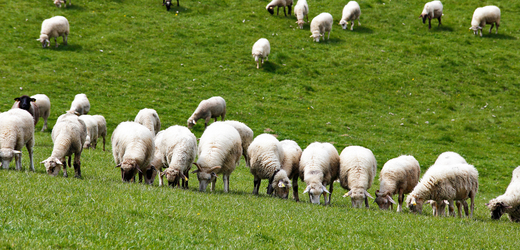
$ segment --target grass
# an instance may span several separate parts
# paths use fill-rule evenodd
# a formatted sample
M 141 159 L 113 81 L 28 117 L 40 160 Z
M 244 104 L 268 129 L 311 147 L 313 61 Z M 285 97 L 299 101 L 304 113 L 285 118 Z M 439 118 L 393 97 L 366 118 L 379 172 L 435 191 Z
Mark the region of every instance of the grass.
M 91 114 L 103 114 L 108 122 L 109 137 L 119 122 L 133 119 L 141 108 L 155 108 L 164 128 L 177 124 L 183 125 L 201 100 L 217 95 L 225 97 L 228 107 L 227 118 L 244 122 L 258 134 L 271 130 L 281 139 L 293 139 L 303 148 L 315 141 L 333 142 L 339 152 L 348 145 L 363 145 L 374 152 L 380 169 L 386 161 L 402 154 L 413 154 L 418 160 L 424 173 L 442 151 L 457 151 L 478 169 L 480 185 L 474 219 L 434 218 L 429 208 L 421 215 L 380 211 L 372 203 L 370 209 L 351 210 L 349 200 L 341 197 L 343 190 L 336 184 L 331 207 L 311 205 L 303 194 L 301 203 L 251 195 L 253 180 L 243 161 L 231 177 L 230 194 L 223 194 L 220 179 L 215 193 L 198 193 L 196 177 L 191 175 L 190 191 L 121 183 L 119 172 L 114 167 L 109 139 L 107 151 L 87 150 L 82 154 L 83 179 L 47 177 L 41 164 L 36 166 L 36 173 L 27 172 L 28 157 L 24 148 L 24 172 L 0 170 L 0 248 L 7 248 L 255 248 L 374 248 L 383 246 L 394 248 L 516 248 L 519 228 L 505 218 L 493 222 L 484 203 L 503 193 L 510 180 L 512 170 L 518 165 L 519 103 L 519 49 L 520 25 L 513 20 L 520 14 L 520 1 L 444 1 L 443 25 L 438 28 L 434 19 L 431 31 L 418 18 L 425 2 L 377 0 L 358 1 L 362 9 L 361 26 L 355 25 L 354 31 L 342 30 L 338 24 L 345 2 L 309 0 L 310 19 L 322 12 L 331 12 L 335 24 L 329 41 L 312 43 L 308 24 L 298 31 L 294 17 L 270 16 L 265 9 L 268 1 L 180 1 L 180 5 L 167 12 L 160 1 L 83 1 L 66 8 L 55 8 L 51 1 L 0 1 L 0 7 L 4 12 L 0 27 L 3 45 L 0 51 L 0 111 L 9 110 L 15 97 L 26 94 L 46 93 L 53 102 L 49 127 L 53 126 L 58 116 L 69 108 L 75 93 L 86 93 L 92 105 Z M 69 45 L 45 49 L 36 41 L 43 19 L 62 14 L 72 24 Z M 502 20 L 498 35 L 485 33 L 481 39 L 468 30 L 474 8 L 491 4 L 502 8 Z M 252 44 L 261 37 L 268 38 L 272 46 L 268 62 L 258 71 L 250 54 Z M 49 131 L 36 133 L 35 162 L 40 162 L 50 155 L 53 146 Z M 197 125 L 193 131 L 198 138 L 203 133 L 203 125 Z M 377 180 L 369 192 L 373 194 L 379 185 Z

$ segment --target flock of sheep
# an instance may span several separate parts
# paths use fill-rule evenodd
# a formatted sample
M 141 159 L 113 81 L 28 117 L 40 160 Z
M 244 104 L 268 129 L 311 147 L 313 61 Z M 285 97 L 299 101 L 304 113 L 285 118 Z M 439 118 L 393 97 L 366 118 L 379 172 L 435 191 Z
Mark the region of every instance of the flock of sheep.
M 344 197 L 350 196 L 353 208 L 369 207 L 368 198 L 373 198 L 367 191 L 372 186 L 377 170 L 377 162 L 371 150 L 360 146 L 348 146 L 339 153 L 331 143 L 314 142 L 302 150 L 296 142 L 291 140 L 280 141 L 272 134 L 262 134 L 255 137 L 253 132 L 246 124 L 236 121 L 225 121 L 226 103 L 222 97 L 214 97 L 202 101 L 187 122 L 188 127 L 176 125 L 161 131 L 161 124 L 157 112 L 152 109 L 141 109 L 133 121 L 121 122 L 113 132 L 111 139 L 114 160 L 124 182 L 135 182 L 136 175 L 147 184 L 152 184 L 159 175 L 159 186 L 163 186 L 164 175 L 170 186 L 188 188 L 189 172 L 194 164 L 200 191 L 204 192 L 210 184 L 214 192 L 218 174 L 222 176 L 224 193 L 230 190 L 230 176 L 238 165 L 242 155 L 254 179 L 253 194 L 258 195 L 262 179 L 268 180 L 267 194 L 287 199 L 292 186 L 294 200 L 299 202 L 298 177 L 307 185 L 302 194 L 308 193 L 311 204 L 320 204 L 321 195 L 326 205 L 331 203 L 334 182 L 338 180 L 342 188 L 348 190 Z M 466 216 L 473 216 L 475 194 L 478 190 L 478 171 L 456 152 L 446 152 L 441 154 L 420 180 L 420 164 L 413 156 L 405 155 L 386 161 L 380 172 L 380 188 L 375 193 L 375 201 L 382 210 L 397 204 L 397 211 L 401 212 L 405 194 L 409 194 L 405 202 L 411 211 L 420 213 L 424 204 L 432 204 L 434 216 L 445 215 L 446 205 L 451 216 L 455 216 L 454 205 L 458 206 L 458 213 L 461 218 L 463 209 Z M 80 160 L 83 148 L 96 148 L 98 138 L 102 138 L 105 145 L 106 122 L 102 115 L 86 115 L 90 110 L 90 103 L 85 94 L 77 94 L 69 111 L 60 116 L 52 130 L 53 149 L 50 157 L 42 161 L 49 175 L 57 176 L 62 168 L 63 174 L 67 178 L 67 156 L 69 168 L 74 166 L 76 177 L 81 177 Z M 35 171 L 33 162 L 34 128 L 38 118 L 43 117 L 46 122 L 50 112 L 50 99 L 45 95 L 40 94 L 30 97 L 26 95 L 16 98 L 12 109 L 0 114 L 0 156 L 3 169 L 8 169 L 11 161 L 15 158 L 16 169 L 21 170 L 21 150 L 25 144 L 29 154 L 31 171 Z M 493 220 L 508 212 L 511 221 L 520 222 L 520 166 L 513 171 L 513 178 L 505 193 L 486 204 L 491 211 Z M 190 130 L 201 119 L 205 120 L 205 130 L 199 141 Z M 393 195 L 398 195 L 398 204 L 392 199 Z M 206 125 L 211 119 L 215 119 L 214 124 Z M 469 213 L 467 198 L 471 201 Z M 72 154 L 75 162 L 71 165 Z M 219 116 L 223 121 L 216 121 Z

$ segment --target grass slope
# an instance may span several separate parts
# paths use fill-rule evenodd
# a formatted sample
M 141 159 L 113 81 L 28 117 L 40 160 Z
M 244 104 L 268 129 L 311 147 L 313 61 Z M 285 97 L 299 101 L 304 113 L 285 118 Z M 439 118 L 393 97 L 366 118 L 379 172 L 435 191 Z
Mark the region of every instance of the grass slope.
M 518 166 L 519 94 L 520 26 L 515 20 L 520 14 L 520 1 L 444 1 L 443 25 L 429 30 L 418 18 L 425 2 L 378 0 L 358 1 L 362 9 L 361 26 L 345 32 L 338 24 L 345 1 L 308 0 L 311 18 L 322 12 L 331 12 L 335 21 L 329 42 L 311 43 L 308 23 L 298 31 L 294 17 L 270 16 L 265 9 L 268 1 L 180 1 L 181 6 L 166 12 L 160 1 L 77 1 L 67 8 L 57 8 L 48 0 L 31 1 L 1 1 L 0 6 L 4 13 L 0 23 L 3 45 L 0 49 L 0 111 L 9 110 L 15 96 L 45 92 L 52 100 L 51 129 L 59 115 L 69 108 L 75 93 L 86 93 L 92 105 L 91 113 L 105 115 L 110 135 L 119 122 L 133 119 L 139 110 L 146 107 L 157 109 L 163 128 L 177 124 L 183 125 L 201 100 L 217 95 L 224 96 L 228 105 L 228 118 L 246 123 L 258 134 L 269 128 L 281 139 L 294 139 L 303 148 L 313 141 L 333 142 L 340 153 L 345 146 L 358 145 L 370 148 L 376 156 L 379 171 L 387 160 L 402 154 L 412 154 L 418 159 L 424 172 L 442 151 L 457 151 L 479 170 L 480 186 L 474 219 L 433 218 L 428 208 L 423 215 L 379 211 L 374 204 L 369 210 L 353 210 L 337 183 L 330 207 L 312 206 L 304 195 L 301 203 L 251 195 L 252 177 L 243 162 L 231 176 L 231 194 L 223 194 L 220 179 L 215 193 L 198 193 L 196 177 L 191 175 L 190 191 L 121 183 L 119 170 L 115 169 L 110 151 L 88 150 L 82 154 L 83 179 L 47 177 L 42 166 L 36 166 L 37 173 L 0 170 L 0 247 L 5 248 L 291 248 L 373 248 L 383 246 L 394 248 L 516 248 L 519 228 L 505 218 L 492 222 L 484 202 L 504 192 L 514 168 Z M 44 50 L 37 41 L 42 21 L 54 15 L 66 16 L 71 24 L 69 45 Z M 468 30 L 474 8 L 491 4 L 499 6 L 503 13 L 498 35 L 485 33 L 481 39 Z M 272 46 L 269 60 L 259 71 L 250 55 L 252 44 L 261 37 L 268 38 Z M 40 162 L 50 155 L 53 146 L 49 131 L 36 133 L 35 162 Z M 193 131 L 199 138 L 204 128 L 198 124 Z M 24 148 L 23 164 L 27 171 L 28 157 Z M 370 192 L 378 188 L 377 180 Z

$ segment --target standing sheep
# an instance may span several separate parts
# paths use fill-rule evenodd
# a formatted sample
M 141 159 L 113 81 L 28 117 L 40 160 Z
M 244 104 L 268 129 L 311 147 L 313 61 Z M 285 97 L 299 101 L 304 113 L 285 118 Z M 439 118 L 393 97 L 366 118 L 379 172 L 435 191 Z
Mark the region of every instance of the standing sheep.
M 424 8 L 420 16 L 420 19 L 421 17 L 424 24 L 426 20 L 428 17 L 429 25 L 429 29 L 431 29 L 431 20 L 434 18 L 438 19 L 439 23 L 438 27 L 439 26 L 441 25 L 441 19 L 443 15 L 443 6 L 441 2 L 442 1 L 433 1 L 425 4 Z
M 36 103 L 36 99 L 28 96 L 27 95 L 23 95 L 20 97 L 14 98 L 15 102 L 12 107 L 12 109 L 13 109 L 17 108 L 22 109 L 30 113 L 33 118 L 33 122 L 35 126 L 36 125 L 39 119 L 40 115 L 39 107 Z
M 360 21 L 359 20 L 361 13 L 360 7 L 358 3 L 355 1 L 349 1 L 347 5 L 344 6 L 342 14 L 342 18 L 340 22 L 339 21 L 339 25 L 341 25 L 343 29 L 347 29 L 348 23 L 348 21 L 352 21 L 350 30 L 353 30 L 354 22 L 356 20 L 358 20 L 358 26 L 360 25 Z
M 86 149 L 92 148 L 95 149 L 97 145 L 98 133 L 98 123 L 97 121 L 93 116 L 89 115 L 82 115 L 78 117 L 78 118 L 84 122 L 86 126 L 87 131 L 87 135 L 84 143 L 83 148 Z
M 511 181 L 504 194 L 497 197 L 491 200 L 485 204 L 490 210 L 492 219 L 497 220 L 501 218 L 504 213 L 508 213 L 510 221 L 515 222 L 520 222 L 520 166 L 513 170 L 512 177 Z
M 230 175 L 234 170 L 238 164 L 242 152 L 242 148 L 240 136 L 236 129 L 231 126 L 224 123 L 212 123 L 205 131 L 200 139 L 198 147 L 198 153 L 199 157 L 197 163 L 193 163 L 197 166 L 197 169 L 191 173 L 196 173 L 199 181 L 199 191 L 205 192 L 209 183 L 212 183 L 211 191 L 215 191 L 215 185 L 218 173 L 223 174 L 224 192 L 229 192 L 229 179 Z
M 39 117 L 42 117 L 44 120 L 44 124 L 41 131 L 45 131 L 47 128 L 47 124 L 48 118 L 50 114 L 50 109 L 51 105 L 50 100 L 45 94 L 37 94 L 30 97 L 34 99 L 35 99 L 35 103 L 38 108 L 39 112 Z
M 171 6 L 171 4 L 172 0 L 163 0 L 163 6 L 166 6 L 168 12 L 170 10 Z M 179 0 L 177 0 L 177 7 L 179 7 Z
M 307 185 L 307 186 L 303 193 L 309 193 L 309 198 L 312 204 L 320 204 L 320 196 L 324 193 L 324 204 L 326 205 L 330 204 L 331 195 L 333 191 L 333 187 L 334 181 L 338 178 L 339 166 L 339 162 L 340 160 L 337 151 L 333 145 L 329 143 L 324 143 L 314 142 L 309 145 L 302 153 L 300 161 L 299 172 L 300 177 Z M 329 189 L 331 190 L 327 190 L 326 185 L 330 184 Z M 327 198 L 325 193 L 329 194 Z
M 379 179 L 380 181 L 380 188 L 375 193 L 376 197 L 375 201 L 378 205 L 380 209 L 388 209 L 389 205 L 393 211 L 393 204 L 396 204 L 392 197 L 394 194 L 398 194 L 398 203 L 397 212 L 402 212 L 402 204 L 404 200 L 404 194 L 410 193 L 417 184 L 420 176 L 420 166 L 418 161 L 412 156 L 407 155 L 403 155 L 387 161 L 381 170 Z
M 0 152 L 1 164 L 4 169 L 8 169 L 13 157 L 15 157 L 16 170 L 21 170 L 22 166 L 22 154 L 21 150 L 25 144 L 25 146 L 29 154 L 30 164 L 30 169 L 34 171 L 33 155 L 34 137 L 34 132 L 33 117 L 26 111 L 19 109 L 13 109 L 0 114 Z
M 298 202 L 299 201 L 298 186 L 299 169 L 301 154 L 302 156 L 302 150 L 295 141 L 289 140 L 284 140 L 280 142 L 283 149 L 284 156 L 282 163 L 282 169 L 286 172 L 289 179 L 292 180 L 293 194 L 293 199 Z
M 76 95 L 72 103 L 71 102 L 71 107 L 69 111 L 69 112 L 73 113 L 77 115 L 83 115 L 88 114 L 88 113 L 90 110 L 90 104 L 86 94 L 81 93 Z
M 93 115 L 93 118 L 97 121 L 98 129 L 98 138 L 102 137 L 103 139 L 103 151 L 105 151 L 105 142 L 106 142 L 105 138 L 107 135 L 107 128 L 106 121 L 104 117 L 100 115 Z
M 61 16 L 55 16 L 49 19 L 45 19 L 42 23 L 41 33 L 40 38 L 36 40 L 41 42 L 43 48 L 50 46 L 50 38 L 54 38 L 55 42 L 55 47 L 58 48 L 57 37 L 62 36 L 64 45 L 67 45 L 67 38 L 69 34 L 69 22 L 65 17 Z
M 350 196 L 351 198 L 352 207 L 357 208 L 362 208 L 362 202 L 365 201 L 365 207 L 369 209 L 368 197 L 373 198 L 367 191 L 371 186 L 375 177 L 377 169 L 377 162 L 371 150 L 360 146 L 349 146 L 343 150 L 340 156 L 340 171 L 339 178 L 341 186 L 345 189 L 351 190 L 342 197 Z
M 270 44 L 268 40 L 264 38 L 260 38 L 257 42 L 256 41 L 252 48 L 252 55 L 254 59 L 257 64 L 257 69 L 259 69 L 259 59 L 261 59 L 261 63 L 263 66 L 264 61 L 264 57 L 267 62 L 270 51 Z
M 245 157 L 246 167 L 250 168 L 250 160 L 248 154 L 248 148 L 252 141 L 253 141 L 254 135 L 253 131 L 246 125 L 244 123 L 236 121 L 228 120 L 229 121 L 224 121 L 224 123 L 232 126 L 237 130 L 240 135 L 242 143 L 243 153 L 244 159 Z
M 333 19 L 332 15 L 328 13 L 322 13 L 317 16 L 311 21 L 310 30 L 312 34 L 310 37 L 312 37 L 315 42 L 319 42 L 320 37 L 321 37 L 325 40 L 324 36 L 327 31 L 328 33 L 328 38 L 326 39 L 330 39 L 330 33 L 332 29 Z
M 152 179 L 155 169 L 150 163 L 152 161 L 154 154 L 154 135 L 147 127 L 135 122 L 121 122 L 116 128 L 113 133 L 111 138 L 112 144 L 112 149 L 114 160 L 116 164 L 116 168 L 120 167 L 123 182 L 135 182 L 135 176 L 138 171 L 139 173 L 139 181 L 141 184 L 143 175 L 145 176 L 145 184 L 152 184 Z
M 293 4 L 293 0 L 272 0 L 266 7 L 267 11 L 272 15 L 274 14 L 274 7 L 277 7 L 277 16 L 279 13 L 279 8 L 283 6 L 284 14 L 286 17 L 287 15 L 285 7 L 287 6 L 288 8 L 289 17 L 291 14 L 291 9 Z
M 192 129 L 194 125 L 196 125 L 197 120 L 201 119 L 205 119 L 205 128 L 206 128 L 211 118 L 214 118 L 216 123 L 218 117 L 221 116 L 223 122 L 226 114 L 226 102 L 221 96 L 216 96 L 200 102 L 197 108 L 192 115 L 187 121 L 189 129 Z
M 159 117 L 157 113 L 154 109 L 150 109 L 146 108 L 141 110 L 140 110 L 136 116 L 134 121 L 148 128 L 154 135 L 155 136 L 160 130 L 161 125 Z
M 306 17 L 308 23 L 308 5 L 306 0 L 298 0 L 298 1 L 295 7 L 294 8 L 294 12 L 297 18 L 297 23 L 300 29 L 303 29 L 303 26 L 305 23 L 303 19 Z
M 496 23 L 496 34 L 498 34 L 498 28 L 500 25 L 501 14 L 500 9 L 496 6 L 486 6 L 484 7 L 477 8 L 474 12 L 471 24 L 470 30 L 473 30 L 475 35 L 479 35 L 478 34 L 480 30 L 480 35 L 482 38 L 482 31 L 483 27 L 487 24 L 491 24 L 489 32 L 490 34 L 493 28 Z

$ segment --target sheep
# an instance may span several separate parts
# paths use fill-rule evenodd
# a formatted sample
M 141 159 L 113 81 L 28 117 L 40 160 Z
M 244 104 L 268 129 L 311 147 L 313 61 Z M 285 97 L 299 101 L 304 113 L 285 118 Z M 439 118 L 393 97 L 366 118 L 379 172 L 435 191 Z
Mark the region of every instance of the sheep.
M 86 95 L 82 93 L 76 95 L 72 103 L 71 102 L 71 107 L 69 111 L 78 115 L 83 115 L 88 114 L 88 113 L 90 110 L 90 104 L 88 99 Z
M 33 122 L 35 126 L 36 125 L 39 119 L 40 115 L 39 108 L 37 104 L 36 103 L 36 99 L 28 96 L 26 95 L 22 95 L 22 96 L 15 98 L 14 97 L 15 102 L 12 107 L 12 109 L 16 109 L 17 108 L 22 109 L 30 113 L 33 118 Z
M 63 177 L 68 177 L 67 170 L 67 163 L 64 158 L 68 156 L 68 164 L 71 168 L 71 162 L 72 154 L 74 154 L 74 161 L 73 165 L 75 170 L 75 178 L 81 178 L 81 164 L 80 159 L 87 133 L 87 129 L 85 123 L 81 120 L 75 114 L 65 113 L 59 117 L 52 131 L 51 136 L 54 144 L 51 156 L 45 160 L 41 162 L 45 167 L 48 174 L 52 176 L 57 176 L 63 165 Z
M 398 194 L 398 203 L 397 212 L 402 212 L 402 204 L 404 200 L 404 194 L 410 193 L 417 184 L 419 180 L 420 172 L 420 166 L 418 161 L 412 156 L 407 155 L 403 155 L 387 161 L 381 170 L 379 179 L 380 181 L 380 188 L 375 193 L 376 197 L 375 201 L 378 205 L 380 209 L 388 209 L 389 205 L 393 211 L 393 204 L 396 204 L 392 197 L 394 194 Z
M 438 26 L 442 25 L 441 24 L 441 19 L 443 15 L 443 6 L 441 2 L 442 1 L 434 1 L 426 3 L 420 16 L 421 19 L 422 17 L 423 25 L 428 17 L 429 25 L 429 29 L 431 29 L 431 20 L 434 18 L 438 19 L 439 23 Z
M 365 201 L 365 207 L 369 209 L 368 197 L 373 198 L 367 191 L 372 185 L 377 171 L 377 162 L 371 150 L 360 146 L 348 146 L 340 153 L 340 169 L 339 178 L 341 186 L 345 189 L 350 190 L 343 197 L 351 196 L 352 207 L 361 209 L 363 200 Z
M 253 132 L 248 126 L 241 122 L 229 120 L 227 121 L 222 121 L 225 123 L 232 126 L 239 132 L 241 139 L 242 143 L 243 155 L 246 163 L 246 167 L 250 168 L 250 160 L 248 154 L 248 148 L 251 143 L 253 140 L 254 134 Z
M 98 138 L 102 137 L 103 139 L 103 151 L 105 151 L 105 138 L 107 135 L 107 128 L 106 121 L 104 117 L 100 115 L 94 115 L 92 116 L 95 120 L 96 119 L 98 127 Z
M 209 183 L 212 183 L 211 191 L 215 191 L 215 186 L 217 174 L 223 174 L 224 192 L 229 192 L 229 177 L 239 163 L 240 156 L 242 155 L 242 149 L 240 135 L 236 129 L 229 125 L 224 123 L 212 123 L 205 131 L 200 139 L 198 147 L 198 161 L 194 165 L 198 168 L 191 173 L 196 173 L 199 183 L 199 191 L 205 192 Z
M 338 178 L 339 168 L 339 156 L 334 146 L 329 143 L 312 142 L 302 153 L 299 168 L 299 175 L 301 180 L 305 182 L 307 186 L 303 193 L 309 193 L 309 198 L 312 204 L 320 204 L 320 197 L 323 193 L 329 194 L 328 198 L 326 194 L 324 194 L 324 204 L 326 205 L 330 204 L 331 195 L 333 191 L 333 182 Z M 329 190 L 325 186 L 330 183 Z
M 8 169 L 14 155 L 16 168 L 18 170 L 22 170 L 22 159 L 21 161 L 22 154 L 21 150 L 24 144 L 29 154 L 30 164 L 30 170 L 35 171 L 33 161 L 34 132 L 33 117 L 26 111 L 19 109 L 13 109 L 0 114 L 0 152 L 1 164 L 4 169 Z
M 286 16 L 287 16 L 286 10 L 285 8 L 287 5 L 288 9 L 289 16 L 291 16 L 291 9 L 293 4 L 293 0 L 272 0 L 266 7 L 267 11 L 272 15 L 274 14 L 274 7 L 277 7 L 277 16 L 279 13 L 279 8 L 282 7 L 283 7 L 285 17 Z
M 155 138 L 155 151 L 153 159 L 151 163 L 159 173 L 159 186 L 163 186 L 163 176 L 166 176 L 169 185 L 173 187 L 179 186 L 180 180 L 182 180 L 182 188 L 188 189 L 189 170 L 197 155 L 197 140 L 195 136 L 188 128 L 176 125 L 168 128 L 158 133 Z M 163 167 L 167 168 L 163 171 L 162 171 Z M 155 175 L 151 178 L 154 179 Z
M 154 135 L 154 136 L 160 131 L 161 123 L 159 117 L 157 113 L 154 109 L 150 109 L 146 108 L 139 111 L 134 120 L 136 122 L 148 128 Z
M 453 200 L 465 200 L 470 197 L 471 201 L 471 217 L 473 216 L 474 204 L 474 199 L 478 189 L 478 172 L 473 165 L 463 164 L 453 163 L 455 164 L 434 164 L 429 168 L 413 191 L 409 194 L 406 200 L 407 204 L 411 211 L 421 213 L 423 204 L 426 200 L 434 200 L 437 205 L 441 205 L 444 204 L 443 200 L 447 200 L 452 208 L 453 206 Z M 437 216 L 444 208 L 437 206 Z M 450 208 L 450 215 L 455 216 L 454 212 Z
M 67 5 L 67 0 L 54 0 L 54 4 L 57 5 L 55 6 L 61 8 L 61 4 L 64 4 L 65 8 Z M 71 0 L 69 0 L 69 5 L 71 5 Z
M 118 125 L 111 136 L 112 146 L 112 151 L 116 167 L 121 169 L 122 182 L 135 182 L 135 176 L 138 171 L 139 173 L 139 181 L 141 184 L 143 175 L 144 175 L 145 183 L 151 185 L 153 182 L 152 176 L 156 170 L 150 163 L 153 159 L 155 146 L 154 143 L 154 134 L 146 127 L 138 123 L 129 121 L 127 122 L 123 122 Z
M 343 29 L 347 29 L 348 23 L 348 21 L 352 21 L 350 30 L 353 30 L 354 22 L 356 20 L 358 20 L 358 26 L 360 25 L 360 21 L 359 20 L 361 13 L 360 7 L 358 3 L 355 1 L 350 1 L 343 7 L 342 17 L 339 23 L 339 25 L 341 25 Z
M 192 129 L 194 125 L 196 125 L 197 120 L 201 119 L 205 119 L 205 128 L 206 128 L 211 118 L 215 118 L 215 123 L 220 115 L 223 122 L 226 114 L 226 103 L 223 98 L 219 96 L 215 96 L 210 98 L 206 100 L 201 101 L 196 109 L 192 115 L 187 121 L 189 129 Z
M 67 38 L 69 34 L 69 22 L 65 17 L 61 16 L 55 16 L 49 19 L 45 19 L 42 23 L 41 33 L 40 38 L 36 39 L 37 41 L 41 42 L 43 49 L 50 45 L 50 38 L 54 38 L 55 42 L 55 47 L 58 48 L 57 37 L 62 36 L 64 45 L 67 45 Z
M 306 0 L 298 0 L 298 1 L 295 7 L 294 8 L 294 12 L 297 18 L 296 24 L 297 23 L 300 29 L 303 29 L 303 26 L 305 23 L 303 19 L 306 17 L 308 23 L 308 10 L 309 8 Z
M 45 94 L 38 94 L 31 96 L 31 98 L 35 99 L 35 103 L 38 108 L 39 117 L 42 117 L 44 121 L 44 124 L 41 131 L 44 132 L 47 128 L 47 124 L 48 118 L 50 114 L 50 109 L 51 105 L 50 100 Z
M 485 204 L 491 211 L 491 218 L 495 220 L 500 219 L 503 214 L 508 213 L 510 221 L 515 222 L 520 222 L 520 166 L 513 170 L 512 174 L 512 178 L 510 183 L 507 188 L 504 194 L 497 197 L 491 200 Z
M 484 7 L 477 8 L 474 12 L 471 24 L 470 30 L 473 30 L 475 35 L 479 35 L 478 34 L 480 30 L 480 35 L 482 38 L 482 31 L 483 27 L 487 24 L 491 24 L 490 28 L 489 33 L 491 33 L 493 27 L 496 23 L 496 34 L 498 34 L 498 27 L 500 26 L 500 22 L 501 14 L 500 9 L 496 6 L 486 6 Z
M 328 38 L 326 39 L 330 39 L 330 33 L 332 28 L 333 18 L 331 14 L 327 13 L 322 13 L 317 16 L 311 21 L 310 30 L 312 34 L 310 37 L 312 37 L 314 42 L 319 42 L 319 38 L 322 37 L 325 41 L 324 36 L 327 31 L 328 33 Z
M 171 4 L 172 0 L 163 0 L 163 6 L 166 6 L 168 12 L 170 10 L 171 6 Z M 177 7 L 179 7 L 179 0 L 177 0 Z
M 253 45 L 252 50 L 252 55 L 254 59 L 257 64 L 257 69 L 259 69 L 259 59 L 261 59 L 261 63 L 263 66 L 264 62 L 264 57 L 267 62 L 270 51 L 270 44 L 268 40 L 264 38 L 261 38 Z
M 78 117 L 78 118 L 84 122 L 86 126 L 87 130 L 87 134 L 86 139 L 82 148 L 87 149 L 91 148 L 95 149 L 97 145 L 98 133 L 98 123 L 97 119 L 93 118 L 93 116 L 89 115 L 82 115 Z
M 291 140 L 284 140 L 280 142 L 283 149 L 284 155 L 282 163 L 282 169 L 286 172 L 289 179 L 292 180 L 293 194 L 293 199 L 298 202 L 299 201 L 298 186 L 299 168 L 302 151 L 296 142 Z

